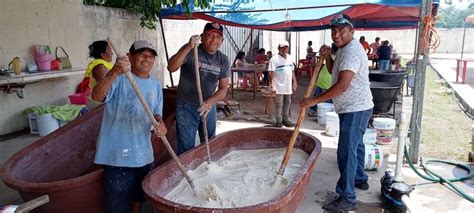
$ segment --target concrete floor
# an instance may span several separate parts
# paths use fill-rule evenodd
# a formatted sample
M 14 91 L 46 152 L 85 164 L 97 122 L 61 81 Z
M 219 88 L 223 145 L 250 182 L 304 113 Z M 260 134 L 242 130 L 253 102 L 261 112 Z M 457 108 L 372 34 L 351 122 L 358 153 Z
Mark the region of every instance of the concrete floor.
M 323 132 L 324 127 L 316 122 L 314 118 L 306 118 L 300 131 L 315 135 L 321 142 L 323 148 L 313 173 L 310 187 L 307 191 L 304 199 L 297 211 L 302 213 L 317 212 L 323 212 L 321 207 L 327 199 L 331 199 L 336 195 L 334 191 L 339 174 L 336 161 L 337 137 L 327 137 Z M 460 197 L 454 192 L 440 184 L 429 183 L 415 175 L 412 170 L 405 165 L 402 170 L 404 180 L 409 184 L 415 185 L 415 189 L 410 196 L 414 204 L 411 212 L 473 212 L 474 204 Z M 218 121 L 217 134 L 230 130 L 249 127 L 260 127 L 272 123 L 272 119 L 264 114 L 264 98 L 257 93 L 257 100 L 252 100 L 251 92 L 245 95 L 237 95 L 236 99 L 240 102 L 242 115 L 235 119 Z M 377 171 L 368 171 L 370 188 L 368 191 L 356 190 L 358 206 L 357 212 L 384 212 L 380 192 L 380 179 L 387 167 L 394 168 L 397 137 L 393 144 L 381 146 L 384 153 L 384 166 Z M 25 135 L 0 143 L 0 164 L 4 163 L 8 158 L 20 149 L 38 139 L 37 135 Z M 1 181 L 0 186 L 0 204 L 17 204 L 23 202 L 16 191 L 8 188 Z M 299 111 L 298 103 L 308 84 L 308 79 L 303 77 L 300 81 L 299 89 L 293 98 L 292 109 L 292 120 L 295 121 Z M 463 172 L 450 166 L 436 165 L 435 169 L 446 175 L 459 175 Z M 403 97 L 403 105 L 397 104 L 398 112 L 403 111 L 407 113 L 411 112 L 411 97 Z M 467 191 L 470 195 L 474 197 L 474 179 L 456 184 Z M 150 205 L 144 205 L 143 212 L 151 212 Z

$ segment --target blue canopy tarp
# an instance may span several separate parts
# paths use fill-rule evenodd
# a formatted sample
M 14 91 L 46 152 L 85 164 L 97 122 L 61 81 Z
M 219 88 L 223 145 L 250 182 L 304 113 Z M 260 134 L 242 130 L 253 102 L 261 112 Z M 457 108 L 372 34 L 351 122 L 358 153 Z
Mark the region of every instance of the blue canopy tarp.
M 227 1 L 223 0 L 210 1 L 211 8 L 202 9 L 194 7 L 191 0 L 188 7 L 191 8 L 191 16 L 189 16 L 181 5 L 171 8 L 164 8 L 159 15 L 163 18 L 174 19 L 185 19 L 194 18 L 217 22 L 225 25 L 277 31 L 296 31 L 319 30 L 329 28 L 329 20 L 338 14 L 343 13 L 349 15 L 354 19 L 356 28 L 360 30 L 369 29 L 408 29 L 417 27 L 417 23 L 420 21 L 419 10 L 422 0 L 370 0 L 366 1 L 358 0 L 285 0 L 281 1 L 259 0 L 252 1 L 246 0 Z M 438 4 L 440 0 L 434 0 L 434 4 Z

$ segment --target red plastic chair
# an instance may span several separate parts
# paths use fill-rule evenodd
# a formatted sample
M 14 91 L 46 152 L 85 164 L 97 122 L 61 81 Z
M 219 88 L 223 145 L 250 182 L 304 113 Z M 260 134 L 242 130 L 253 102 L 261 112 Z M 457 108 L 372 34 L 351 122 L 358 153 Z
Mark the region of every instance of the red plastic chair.
M 312 59 L 300 59 L 298 62 L 297 68 L 295 69 L 296 73 L 295 71 L 296 76 L 298 79 L 302 76 L 303 72 L 307 72 L 306 73 L 311 79 L 314 67 L 314 60 Z

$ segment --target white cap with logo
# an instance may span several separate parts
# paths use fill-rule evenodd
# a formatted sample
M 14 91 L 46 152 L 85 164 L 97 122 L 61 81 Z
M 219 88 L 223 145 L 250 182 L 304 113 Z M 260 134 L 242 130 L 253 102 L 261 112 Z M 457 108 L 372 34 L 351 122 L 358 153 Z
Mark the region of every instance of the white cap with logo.
M 279 46 L 278 47 L 280 48 L 285 46 L 289 47 L 289 43 L 285 40 L 283 40 L 279 42 Z

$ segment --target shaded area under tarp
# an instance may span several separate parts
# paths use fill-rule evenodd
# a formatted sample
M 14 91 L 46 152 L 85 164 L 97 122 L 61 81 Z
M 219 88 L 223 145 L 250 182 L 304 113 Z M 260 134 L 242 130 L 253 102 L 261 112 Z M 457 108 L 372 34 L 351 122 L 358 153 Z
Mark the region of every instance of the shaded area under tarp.
M 164 8 L 160 14 L 160 17 L 168 19 L 186 19 L 193 18 L 216 22 L 229 26 L 233 26 L 276 31 L 309 31 L 327 29 L 329 28 L 329 21 L 338 14 L 343 13 L 351 16 L 355 22 L 355 25 L 358 30 L 371 29 L 369 30 L 384 29 L 409 29 L 416 28 L 420 20 L 419 13 L 419 8 L 421 4 L 421 0 L 370 0 L 366 1 L 356 0 L 302 0 L 270 1 L 256 0 L 252 2 L 245 0 L 226 2 L 222 0 L 215 0 L 208 9 L 194 8 L 192 1 L 189 5 L 192 13 L 190 17 L 181 5 L 171 8 Z M 433 0 L 434 4 L 439 4 L 439 0 Z

